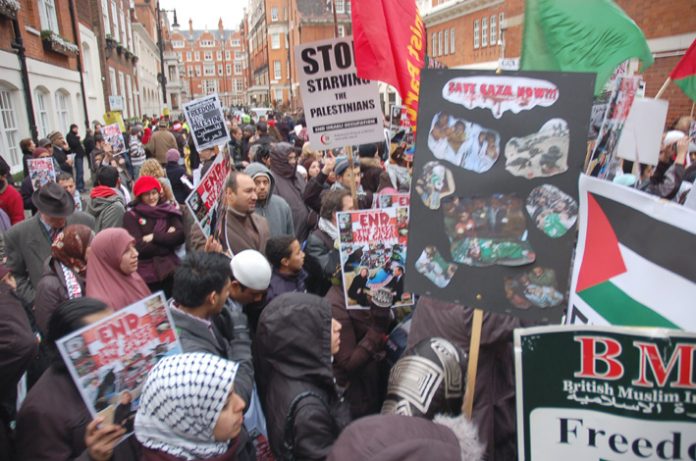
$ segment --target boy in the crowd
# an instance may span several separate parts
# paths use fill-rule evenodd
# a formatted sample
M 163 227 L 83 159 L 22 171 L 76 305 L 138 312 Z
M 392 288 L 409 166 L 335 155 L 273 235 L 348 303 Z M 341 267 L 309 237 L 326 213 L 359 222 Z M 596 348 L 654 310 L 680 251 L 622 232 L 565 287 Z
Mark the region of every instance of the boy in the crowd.
M 272 267 L 272 274 L 270 284 L 266 296 L 266 303 L 270 302 L 274 298 L 284 293 L 291 292 L 305 292 L 305 281 L 307 274 L 303 269 L 305 255 L 298 240 L 293 236 L 278 236 L 268 240 L 266 247 L 266 256 Z

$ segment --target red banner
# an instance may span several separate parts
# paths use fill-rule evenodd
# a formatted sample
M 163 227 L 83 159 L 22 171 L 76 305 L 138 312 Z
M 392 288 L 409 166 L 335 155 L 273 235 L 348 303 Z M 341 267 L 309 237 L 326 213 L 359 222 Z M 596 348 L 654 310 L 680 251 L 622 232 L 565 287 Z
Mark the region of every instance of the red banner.
M 415 133 L 418 107 L 421 70 L 424 66 L 424 58 L 426 42 L 425 28 L 414 0 L 354 0 L 352 6 L 352 19 L 356 64 L 358 76 L 365 79 L 383 81 L 395 87 L 400 94 L 413 130 Z

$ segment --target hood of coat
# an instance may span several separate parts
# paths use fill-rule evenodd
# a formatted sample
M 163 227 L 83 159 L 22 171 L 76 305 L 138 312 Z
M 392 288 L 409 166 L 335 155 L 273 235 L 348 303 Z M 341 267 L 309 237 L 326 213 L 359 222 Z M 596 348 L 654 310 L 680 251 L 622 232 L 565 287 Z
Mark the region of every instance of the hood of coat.
M 113 205 L 114 202 L 119 202 L 125 207 L 123 199 L 120 195 L 116 193 L 117 194 L 107 197 L 97 197 L 91 198 L 88 208 L 88 212 L 94 216 L 98 216 L 102 211 L 109 207 Z
M 331 352 L 331 306 L 326 300 L 315 295 L 304 293 L 286 293 L 272 300 L 264 309 L 260 317 L 255 338 L 255 354 L 259 359 L 259 379 L 267 381 L 274 372 L 291 379 L 307 381 L 322 387 L 333 386 L 333 376 Z
M 297 174 L 296 164 L 292 166 L 288 161 L 288 156 L 293 150 L 293 145 L 283 142 L 272 145 L 270 154 L 271 166 L 271 171 L 275 174 L 290 179 L 294 178 Z
M 264 174 L 268 177 L 270 182 L 269 186 L 269 190 L 268 197 L 263 201 L 257 201 L 257 207 L 265 207 L 270 201 L 270 199 L 274 193 L 275 189 L 275 179 L 268 168 L 264 164 L 256 162 L 253 162 L 246 167 L 244 171 L 246 174 L 253 178 L 260 174 Z
M 348 459 L 356 461 L 364 461 L 376 459 L 384 461 L 415 461 L 425 459 L 435 459 L 445 461 L 480 461 L 483 457 L 483 447 L 479 441 L 477 428 L 463 416 L 452 418 L 437 416 L 434 421 L 418 417 L 399 415 L 375 415 L 362 418 L 354 422 L 343 431 L 333 447 L 327 460 L 334 461 Z

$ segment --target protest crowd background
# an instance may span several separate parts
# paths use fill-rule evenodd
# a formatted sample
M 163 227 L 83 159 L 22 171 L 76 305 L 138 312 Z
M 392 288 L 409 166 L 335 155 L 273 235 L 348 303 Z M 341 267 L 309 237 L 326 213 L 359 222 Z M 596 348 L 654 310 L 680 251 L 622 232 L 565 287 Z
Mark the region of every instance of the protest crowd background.
M 519 100 L 514 71 L 504 82 L 495 71 L 428 70 L 421 46 L 415 78 L 406 55 L 392 59 L 391 74 L 374 65 L 387 58 L 364 51 L 371 38 L 363 22 L 371 1 L 354 2 L 355 51 L 359 88 L 339 88 L 352 98 L 377 79 L 389 82 L 405 96 L 419 86 L 421 99 L 371 121 L 379 137 L 357 134 L 340 147 L 319 146 L 321 128 L 335 137 L 357 132 L 343 112 L 370 110 L 368 103 L 308 107 L 259 115 L 243 107 L 223 107 L 215 96 L 191 102 L 181 114 L 149 114 L 114 124 L 95 122 L 86 133 L 75 123 L 66 134 L 54 129 L 43 139 L 22 138 L 23 172 L 16 176 L 0 156 L 0 459 L 15 460 L 456 460 L 514 460 L 528 456 L 527 437 L 520 437 L 521 404 L 521 360 L 515 365 L 514 341 L 524 341 L 525 327 L 594 322 L 586 307 L 593 305 L 608 325 L 673 328 L 694 344 L 692 321 L 681 314 L 647 315 L 648 295 L 627 321 L 611 320 L 601 294 L 590 297 L 589 291 L 621 273 L 599 268 L 588 249 L 600 238 L 592 226 L 600 212 L 619 255 L 606 245 L 606 266 L 630 261 L 631 237 L 614 220 L 605 186 L 640 215 L 640 203 L 668 207 L 674 218 L 660 218 L 687 251 L 696 240 L 696 125 L 692 111 L 668 121 L 666 103 L 640 96 L 641 76 L 622 74 L 620 63 L 634 57 L 649 66 L 638 28 L 623 30 L 620 8 L 613 27 L 634 41 L 611 68 L 593 71 L 542 62 L 545 25 L 533 23 L 536 1 L 528 2 L 526 44 L 520 67 L 539 74 L 520 74 L 549 92 Z M 660 270 L 684 276 L 668 285 L 673 298 L 688 297 L 694 277 L 688 251 L 675 258 L 655 257 Z M 671 78 L 691 99 L 696 98 L 696 48 L 693 44 Z M 470 271 L 492 281 L 495 269 L 498 298 L 464 283 Z M 394 27 L 395 41 L 423 28 L 414 0 L 405 9 L 417 26 Z M 694 459 L 696 424 L 692 419 L 683 434 L 684 457 L 658 459 Z M 500 100 L 491 104 L 473 94 L 487 82 L 499 82 Z M 679 377 L 669 355 L 663 357 L 663 383 Z M 532 117 L 544 109 L 533 130 L 504 117 Z M 686 389 L 696 390 L 694 366 L 688 372 Z M 468 302 L 481 296 L 498 304 L 484 307 Z M 144 321 L 151 322 L 147 341 L 139 339 Z M 617 355 L 600 356 L 610 371 Z M 118 345 L 108 360 L 104 354 L 110 341 Z M 565 90 L 576 83 L 578 103 Z M 610 46 L 595 29 L 597 46 Z M 585 72 L 578 79 L 562 72 Z M 696 402 L 684 401 L 688 414 Z M 591 1 L 613 8 L 609 0 Z M 660 374 L 653 355 L 652 373 Z M 570 428 L 561 437 L 577 436 Z M 524 126 L 526 137 L 513 130 Z

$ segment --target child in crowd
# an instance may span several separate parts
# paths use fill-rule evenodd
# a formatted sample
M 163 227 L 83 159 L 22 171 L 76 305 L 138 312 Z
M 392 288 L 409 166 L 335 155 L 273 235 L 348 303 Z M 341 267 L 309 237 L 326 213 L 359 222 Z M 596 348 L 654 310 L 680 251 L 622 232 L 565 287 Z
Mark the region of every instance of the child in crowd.
M 266 296 L 266 302 L 269 302 L 276 297 L 284 293 L 291 292 L 305 292 L 305 281 L 308 275 L 303 269 L 305 255 L 298 240 L 293 236 L 278 236 L 268 240 L 266 247 L 266 256 L 273 268 L 271 280 Z

